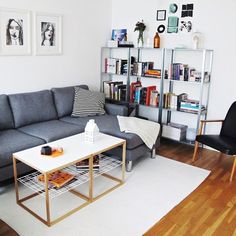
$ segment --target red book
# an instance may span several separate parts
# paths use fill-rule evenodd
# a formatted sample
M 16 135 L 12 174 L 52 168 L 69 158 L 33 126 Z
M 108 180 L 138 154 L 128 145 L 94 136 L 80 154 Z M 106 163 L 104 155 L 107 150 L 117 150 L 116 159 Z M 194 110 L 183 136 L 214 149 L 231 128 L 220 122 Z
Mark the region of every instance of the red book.
M 136 87 L 141 87 L 141 82 L 139 81 L 135 82 L 132 82 L 130 86 L 130 102 L 133 103 L 135 98 L 135 91 Z
M 149 86 L 147 87 L 146 100 L 146 105 L 149 106 L 150 104 L 150 100 L 151 92 L 152 90 L 156 90 L 156 86 Z

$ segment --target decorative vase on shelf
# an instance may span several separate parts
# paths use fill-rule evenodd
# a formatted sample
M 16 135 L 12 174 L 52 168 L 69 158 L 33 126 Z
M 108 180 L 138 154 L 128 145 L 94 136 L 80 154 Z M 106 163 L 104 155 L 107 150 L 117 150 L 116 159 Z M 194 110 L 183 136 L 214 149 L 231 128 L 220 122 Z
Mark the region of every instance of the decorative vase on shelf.
M 160 48 L 160 37 L 157 31 L 154 37 L 154 40 L 153 44 L 154 42 L 153 47 L 156 48 Z

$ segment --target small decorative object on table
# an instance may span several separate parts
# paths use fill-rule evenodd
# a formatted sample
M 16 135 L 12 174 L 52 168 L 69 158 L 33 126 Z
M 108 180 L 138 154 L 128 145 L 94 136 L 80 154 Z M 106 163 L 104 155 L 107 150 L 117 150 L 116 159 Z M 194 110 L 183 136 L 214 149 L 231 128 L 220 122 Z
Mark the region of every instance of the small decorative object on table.
M 140 46 L 140 42 L 142 47 L 144 44 L 143 32 L 145 31 L 146 27 L 146 26 L 143 21 L 142 19 L 142 22 L 140 22 L 138 21 L 135 26 L 134 32 L 137 31 L 139 32 L 138 39 L 138 46 Z
M 90 119 L 86 125 L 85 130 L 85 141 L 88 142 L 94 142 L 97 137 L 99 133 L 99 129 L 96 123 L 95 123 L 94 119 Z

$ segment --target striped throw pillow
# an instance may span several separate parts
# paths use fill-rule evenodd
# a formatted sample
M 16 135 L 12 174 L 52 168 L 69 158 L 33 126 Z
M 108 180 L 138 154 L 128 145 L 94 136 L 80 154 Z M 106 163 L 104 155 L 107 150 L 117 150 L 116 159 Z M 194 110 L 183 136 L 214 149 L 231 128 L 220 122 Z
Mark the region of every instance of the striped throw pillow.
M 75 87 L 75 92 L 73 108 L 72 115 L 74 117 L 85 117 L 89 116 L 100 115 L 105 114 L 104 106 L 105 102 L 105 96 L 103 93 L 86 90 L 83 89 L 78 87 Z

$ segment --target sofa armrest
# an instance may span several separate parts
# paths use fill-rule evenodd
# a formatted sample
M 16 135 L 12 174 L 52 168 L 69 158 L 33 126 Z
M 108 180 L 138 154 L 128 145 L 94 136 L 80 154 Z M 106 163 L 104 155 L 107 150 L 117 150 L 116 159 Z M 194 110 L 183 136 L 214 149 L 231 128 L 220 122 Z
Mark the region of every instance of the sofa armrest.
M 115 115 L 128 116 L 128 110 L 127 106 L 123 105 L 114 104 L 108 103 L 105 104 L 105 109 L 108 114 L 111 115 Z

